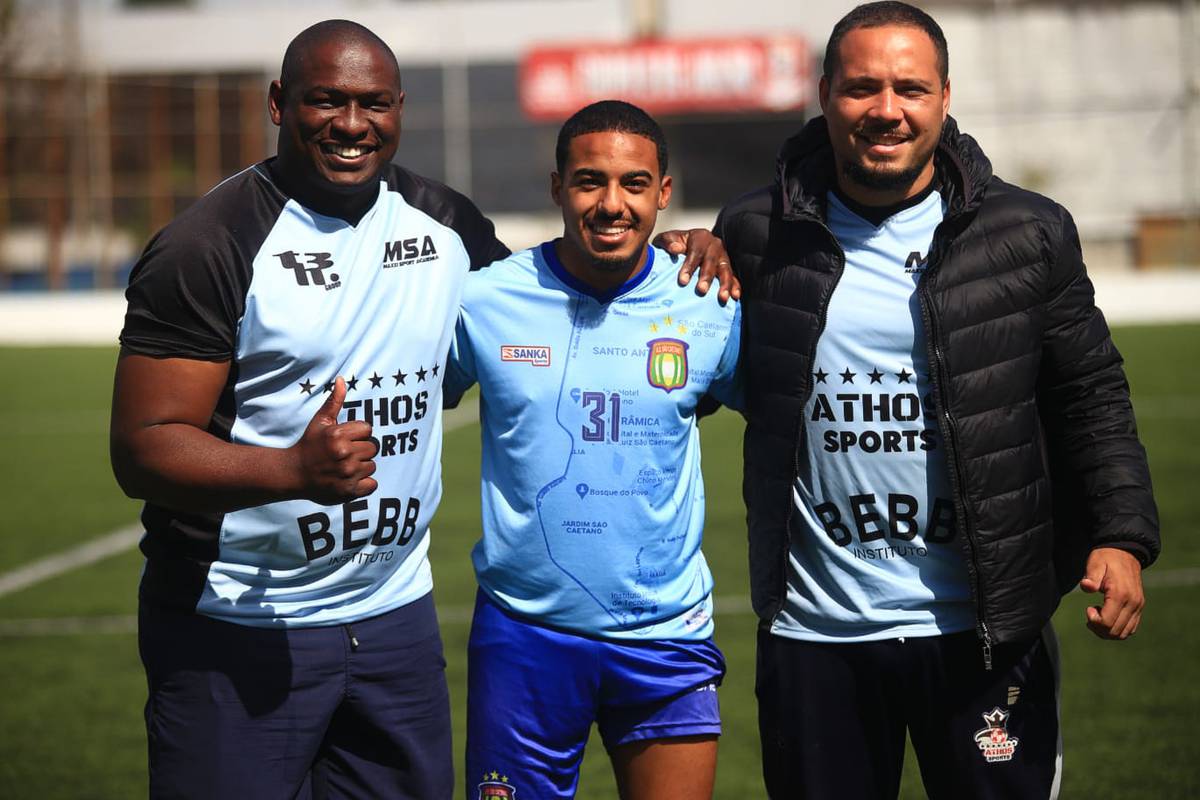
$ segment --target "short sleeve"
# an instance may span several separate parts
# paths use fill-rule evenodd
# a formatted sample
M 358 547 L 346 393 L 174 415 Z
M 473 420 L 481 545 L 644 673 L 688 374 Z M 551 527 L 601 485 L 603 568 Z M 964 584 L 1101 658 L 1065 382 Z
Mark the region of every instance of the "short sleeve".
M 126 297 L 128 305 L 120 340 L 125 351 L 146 355 L 219 361 L 232 358 L 236 347 L 237 325 L 243 310 L 250 268 L 233 263 L 235 255 L 210 242 L 198 241 L 167 228 L 152 240 L 132 271 Z
M 715 377 L 709 388 L 709 393 L 727 407 L 740 411 L 744 410 L 744 391 L 739 363 L 741 323 L 741 306 L 738 302 L 734 308 L 734 312 L 724 350 L 719 360 Z
M 452 408 L 457 406 L 463 395 L 477 380 L 475 359 L 464 315 L 460 313 L 456 326 L 443 383 L 443 407 Z
M 120 339 L 124 351 L 144 355 L 218 361 L 232 359 L 236 351 L 239 324 L 244 311 L 254 257 L 277 220 L 286 199 L 255 166 L 224 182 L 180 215 L 152 239 L 133 268 L 126 294 L 128 306 Z
M 399 191 L 408 203 L 456 232 L 461 239 L 470 259 L 470 269 L 476 270 L 509 256 L 512 252 L 496 237 L 494 225 L 467 197 L 442 183 L 423 177 L 393 163 L 388 182 L 394 190 Z

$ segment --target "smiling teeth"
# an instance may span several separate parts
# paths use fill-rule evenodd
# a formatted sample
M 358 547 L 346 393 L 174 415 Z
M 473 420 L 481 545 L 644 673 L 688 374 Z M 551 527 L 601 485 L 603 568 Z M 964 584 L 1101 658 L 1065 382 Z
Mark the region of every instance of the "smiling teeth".
M 329 148 L 335 154 L 344 158 L 358 158 L 366 152 L 364 148 L 360 147 L 347 147 L 334 145 Z
M 597 233 L 604 234 L 620 234 L 630 229 L 627 227 L 598 227 L 594 229 Z

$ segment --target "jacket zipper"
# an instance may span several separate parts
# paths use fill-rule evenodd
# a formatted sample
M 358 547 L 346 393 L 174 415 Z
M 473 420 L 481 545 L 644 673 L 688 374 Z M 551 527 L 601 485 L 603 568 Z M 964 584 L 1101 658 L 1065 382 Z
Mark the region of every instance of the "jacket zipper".
M 931 351 L 933 368 L 929 373 L 937 401 L 939 425 L 942 431 L 954 496 L 956 522 L 967 543 L 969 587 L 975 603 L 977 634 L 982 644 L 982 652 L 985 671 L 991 671 L 993 666 L 991 635 L 983 608 L 982 588 L 978 558 L 978 546 L 969 522 L 963 491 L 964 480 L 957 454 L 957 436 L 956 423 L 950 412 L 942 380 L 944 372 L 944 360 L 939 336 L 940 332 L 931 310 L 932 300 L 927 284 L 936 267 L 935 255 L 940 254 L 945 237 L 941 235 L 942 228 L 940 224 L 934 235 L 925 273 L 918 282 L 918 293 L 928 341 L 927 349 Z
M 819 340 L 826 326 L 828 305 L 844 273 L 845 265 L 845 253 L 833 232 L 824 222 L 809 218 L 812 222 L 820 227 L 829 237 L 837 253 L 839 260 L 833 283 L 821 304 L 818 328 L 808 355 L 810 364 L 814 362 Z M 794 501 L 789 491 L 785 518 L 786 545 L 784 549 L 779 592 L 779 598 L 772 620 L 776 618 L 786 604 L 787 588 L 788 561 L 790 554 L 791 532 L 791 523 Z M 806 424 L 804 410 L 815 387 L 810 381 L 810 387 L 802 399 L 797 438 L 793 450 L 793 471 L 789 488 L 794 491 L 794 485 L 800 470 L 801 443 Z

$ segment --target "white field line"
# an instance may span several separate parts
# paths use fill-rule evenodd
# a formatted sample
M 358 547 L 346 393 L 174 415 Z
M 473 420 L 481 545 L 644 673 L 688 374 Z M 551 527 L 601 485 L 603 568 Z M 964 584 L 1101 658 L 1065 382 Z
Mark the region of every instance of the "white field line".
M 6 573 L 0 573 L 0 597 L 14 593 L 77 568 L 89 565 L 109 557 L 129 550 L 137 545 L 144 531 L 140 523 L 121 528 L 62 552 L 33 562 Z M 443 416 L 443 429 L 448 432 L 476 422 L 478 418 L 478 403 L 475 398 L 464 402 L 458 408 L 445 412 Z
M 124 527 L 71 549 L 33 562 L 9 572 L 0 574 L 0 597 L 19 591 L 79 567 L 85 566 L 125 551 L 137 545 L 143 532 L 143 527 L 139 524 Z
M 90 634 L 131 634 L 136 632 L 137 620 L 135 615 L 113 616 L 46 618 L 0 620 L 0 639 L 6 638 Z M 1191 567 L 1147 572 L 1144 577 L 1145 586 L 1156 589 L 1197 586 L 1200 582 L 1200 568 Z M 724 617 L 747 616 L 753 614 L 748 596 L 719 596 L 714 598 L 714 615 Z M 443 624 L 464 624 L 469 621 L 474 608 L 466 605 L 438 606 L 439 621 Z

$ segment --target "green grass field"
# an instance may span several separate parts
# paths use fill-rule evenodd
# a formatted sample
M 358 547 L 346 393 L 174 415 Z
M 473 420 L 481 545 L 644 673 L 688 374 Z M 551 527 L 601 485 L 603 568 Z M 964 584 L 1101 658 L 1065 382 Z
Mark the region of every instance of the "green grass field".
M 1064 798 L 1192 798 L 1200 796 L 1200 771 L 1193 722 L 1200 709 L 1196 663 L 1200 653 L 1200 628 L 1190 621 L 1190 610 L 1200 604 L 1200 490 L 1200 325 L 1120 329 L 1115 336 L 1126 358 L 1141 429 L 1150 457 L 1164 531 L 1165 553 L 1148 578 L 1148 609 L 1139 636 L 1124 644 L 1100 642 L 1082 626 L 1087 599 L 1077 593 L 1067 596 L 1055 620 L 1063 647 Z M 0 598 L 0 674 L 9 687 L 0 691 L 0 798 L 128 798 L 146 795 L 145 746 L 141 715 L 145 686 L 128 618 L 134 613 L 140 557 L 131 550 Z M 0 349 L 0 370 L 10 381 L 0 403 L 0 486 L 4 486 L 0 521 L 0 574 L 135 521 L 139 505 L 122 496 L 111 477 L 107 455 L 107 418 L 115 350 L 101 348 Z M 446 495 L 434 526 L 432 555 L 454 704 L 457 756 L 461 763 L 467 610 L 475 592 L 467 554 L 478 532 L 478 429 L 473 426 L 448 434 L 444 454 Z M 754 621 L 743 601 L 718 609 L 717 637 L 730 665 L 721 700 L 726 730 L 721 742 L 716 797 L 726 800 L 762 798 L 753 693 Z M 705 547 L 720 598 L 746 598 L 745 534 L 740 489 L 740 419 L 724 411 L 704 424 L 705 471 L 710 501 Z M 617 797 L 599 740 L 592 740 L 578 796 L 592 800 Z M 914 765 L 909 764 L 902 797 L 923 797 Z M 36 632 L 25 620 L 60 620 Z

